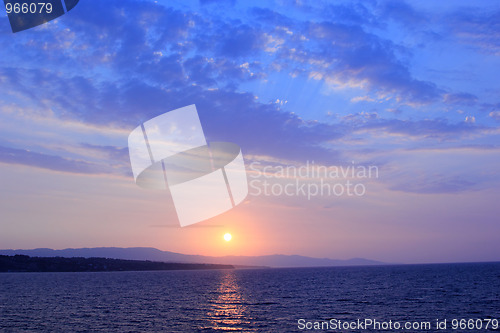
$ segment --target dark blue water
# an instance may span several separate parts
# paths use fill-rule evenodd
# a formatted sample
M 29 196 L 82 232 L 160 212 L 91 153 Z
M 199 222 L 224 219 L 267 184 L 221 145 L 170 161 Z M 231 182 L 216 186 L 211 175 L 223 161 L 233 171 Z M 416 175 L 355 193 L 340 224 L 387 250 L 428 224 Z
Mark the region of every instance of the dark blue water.
M 359 267 L 239 270 L 78 273 L 0 273 L 0 331 L 5 332 L 33 331 L 77 332 L 82 331 L 135 332 L 194 332 L 198 331 L 291 332 L 300 331 L 299 320 L 312 326 L 315 322 L 329 324 L 331 320 L 350 321 L 373 319 L 383 322 L 431 322 L 433 326 L 431 330 L 394 330 L 374 329 L 369 327 L 343 330 L 336 328 L 332 332 L 434 332 L 436 319 L 447 319 L 447 331 L 482 332 L 492 331 L 492 321 L 488 330 L 484 329 L 460 330 L 451 329 L 451 319 L 500 319 L 500 264 L 459 264 Z

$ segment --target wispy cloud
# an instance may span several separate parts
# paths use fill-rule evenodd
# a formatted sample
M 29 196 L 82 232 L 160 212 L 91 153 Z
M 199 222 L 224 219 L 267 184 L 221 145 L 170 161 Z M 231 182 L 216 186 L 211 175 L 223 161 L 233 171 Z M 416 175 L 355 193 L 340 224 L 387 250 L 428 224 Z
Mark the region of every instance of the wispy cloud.
M 498 8 L 491 10 L 483 10 L 469 7 L 457 10 L 449 17 L 450 26 L 450 30 L 458 37 L 461 42 L 477 47 L 484 52 L 499 55 L 500 53 L 500 37 L 498 33 L 500 30 L 500 11 Z
M 109 170 L 102 165 L 95 164 L 80 160 L 73 160 L 51 155 L 43 154 L 26 150 L 9 148 L 0 146 L 0 163 L 27 165 L 34 167 L 58 171 L 65 172 L 83 174 L 96 174 L 109 173 Z

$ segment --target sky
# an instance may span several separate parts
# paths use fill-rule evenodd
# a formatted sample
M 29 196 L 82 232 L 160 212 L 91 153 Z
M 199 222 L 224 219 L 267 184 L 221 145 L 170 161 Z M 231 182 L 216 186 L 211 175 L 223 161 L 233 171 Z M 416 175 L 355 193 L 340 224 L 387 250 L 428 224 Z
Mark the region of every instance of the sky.
M 500 145 L 500 4 L 495 1 L 274 1 L 202 0 L 192 1 L 82 0 L 72 11 L 49 23 L 13 34 L 4 9 L 0 13 L 0 249 L 101 247 L 150 247 L 188 254 L 221 255 L 295 254 L 340 259 L 357 257 L 400 263 L 500 261 Z M 238 143 L 244 156 L 250 192 L 244 202 L 227 213 L 181 229 L 169 191 L 143 189 L 134 184 L 127 145 L 128 134 L 141 123 L 166 112 L 195 103 L 207 140 Z M 323 184 L 337 193 L 315 193 Z M 227 231 L 234 236 L 229 243 L 222 238 Z M 329 173 L 314 175 L 320 166 Z M 348 183 L 358 191 L 348 194 Z M 375 174 L 362 174 L 371 167 Z

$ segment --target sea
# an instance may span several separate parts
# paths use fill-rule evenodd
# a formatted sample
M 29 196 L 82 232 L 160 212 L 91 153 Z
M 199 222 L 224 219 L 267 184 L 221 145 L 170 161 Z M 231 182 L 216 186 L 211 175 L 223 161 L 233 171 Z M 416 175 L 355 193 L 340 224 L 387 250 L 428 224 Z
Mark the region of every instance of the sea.
M 385 266 L 218 270 L 122 272 L 34 273 L 0 273 L 0 332 L 215 332 L 219 331 L 240 332 L 482 332 L 499 331 L 500 309 L 500 263 L 470 263 L 462 264 L 399 265 Z

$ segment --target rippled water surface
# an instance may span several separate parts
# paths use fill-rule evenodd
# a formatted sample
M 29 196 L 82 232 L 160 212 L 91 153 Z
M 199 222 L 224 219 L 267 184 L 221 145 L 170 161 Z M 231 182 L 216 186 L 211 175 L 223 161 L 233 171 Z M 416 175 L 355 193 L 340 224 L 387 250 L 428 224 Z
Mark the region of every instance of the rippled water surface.
M 151 332 L 241 331 L 246 332 L 298 332 L 298 320 L 302 318 L 308 321 L 351 320 L 370 318 L 388 321 L 425 320 L 460 318 L 500 318 L 500 264 L 459 264 L 359 267 L 234 270 L 139 272 L 65 273 L 0 273 L 0 329 L 7 332 L 36 331 L 76 332 L 81 331 Z

